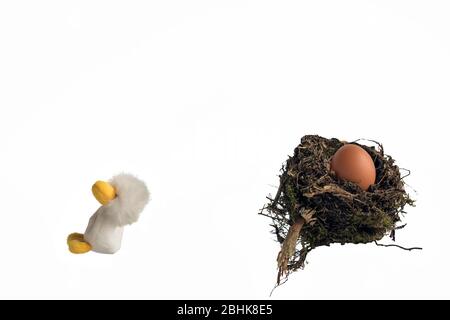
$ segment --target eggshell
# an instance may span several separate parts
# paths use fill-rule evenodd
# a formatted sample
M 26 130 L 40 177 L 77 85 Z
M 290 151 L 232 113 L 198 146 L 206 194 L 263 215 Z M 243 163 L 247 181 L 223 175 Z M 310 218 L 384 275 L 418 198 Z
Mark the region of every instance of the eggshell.
M 350 181 L 355 183 L 364 190 L 368 189 L 370 185 L 374 184 L 376 179 L 376 171 L 374 163 L 371 157 L 364 149 L 357 145 L 353 144 L 346 144 L 338 149 L 332 158 L 331 163 L 331 170 L 334 171 L 339 178 Z

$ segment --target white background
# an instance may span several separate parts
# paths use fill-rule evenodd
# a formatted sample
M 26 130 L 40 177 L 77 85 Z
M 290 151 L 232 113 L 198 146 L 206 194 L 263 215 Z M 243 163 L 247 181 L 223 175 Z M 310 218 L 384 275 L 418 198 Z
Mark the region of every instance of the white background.
M 306 270 L 295 273 L 287 283 L 272 294 L 274 299 L 346 298 L 450 298 L 448 235 L 449 222 L 448 121 L 447 110 L 450 106 L 450 3 L 441 1 L 202 1 L 1 1 L 0 12 L 0 298 L 131 298 L 164 299 L 268 298 L 276 277 L 275 259 L 278 249 L 266 218 L 257 215 L 268 193 L 276 192 L 278 169 L 306 133 L 349 140 L 368 138 L 381 141 L 400 166 L 413 170 L 406 182 L 416 190 L 417 207 L 409 209 L 405 221 L 409 226 L 398 233 L 398 244 L 423 246 L 425 250 L 409 252 L 370 245 L 331 246 L 312 251 Z M 66 246 L 66 236 L 73 231 L 83 232 L 90 216 L 99 206 L 89 191 L 92 183 L 122 171 L 133 172 L 147 182 L 153 198 L 137 224 L 126 228 L 121 252 L 111 256 L 92 253 L 81 256 L 70 255 Z

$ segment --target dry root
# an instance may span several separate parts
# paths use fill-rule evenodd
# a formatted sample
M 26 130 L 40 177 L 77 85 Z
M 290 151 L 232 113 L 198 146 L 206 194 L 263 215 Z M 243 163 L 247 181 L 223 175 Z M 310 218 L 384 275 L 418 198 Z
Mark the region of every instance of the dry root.
M 314 212 L 313 210 L 303 210 L 300 215 L 291 226 L 285 239 L 282 244 L 282 247 L 277 257 L 278 269 L 277 284 L 280 284 L 282 278 L 287 275 L 289 270 L 288 266 L 290 259 L 295 255 L 297 241 L 299 237 L 302 227 L 306 224 L 310 223 L 314 223 L 315 218 L 313 218 Z

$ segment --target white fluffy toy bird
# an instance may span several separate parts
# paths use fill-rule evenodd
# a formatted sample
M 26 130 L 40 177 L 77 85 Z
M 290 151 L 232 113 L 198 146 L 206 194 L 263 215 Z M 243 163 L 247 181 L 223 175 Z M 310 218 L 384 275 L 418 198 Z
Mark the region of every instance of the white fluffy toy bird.
M 115 253 L 120 249 L 124 227 L 137 221 L 141 213 L 149 200 L 150 194 L 144 182 L 129 174 L 120 174 L 112 178 L 109 182 L 101 181 L 97 181 L 92 187 L 92 191 L 94 196 L 102 205 L 94 214 L 90 219 L 85 234 L 73 233 L 69 235 L 67 241 L 71 253 L 78 254 L 86 253 L 92 250 L 95 252 L 109 254 Z

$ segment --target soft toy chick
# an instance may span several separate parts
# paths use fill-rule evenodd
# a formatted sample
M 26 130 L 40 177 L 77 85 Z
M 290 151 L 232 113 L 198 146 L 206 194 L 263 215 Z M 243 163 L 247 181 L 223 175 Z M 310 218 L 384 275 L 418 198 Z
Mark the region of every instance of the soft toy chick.
M 136 222 L 144 208 L 149 200 L 149 192 L 144 182 L 129 174 L 121 174 L 114 177 L 108 182 L 102 181 L 98 181 L 93 185 L 92 190 L 94 196 L 102 205 L 94 214 L 90 219 L 86 230 L 84 234 L 74 233 L 69 235 L 67 241 L 71 253 L 78 254 L 86 253 L 90 251 L 101 253 L 112 254 L 120 250 L 124 226 Z

